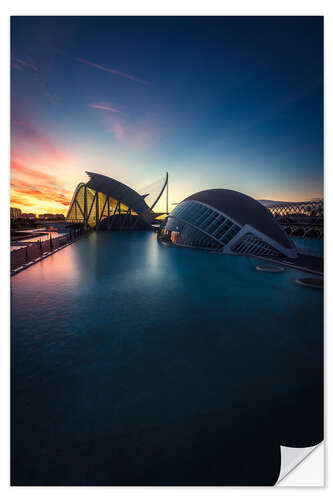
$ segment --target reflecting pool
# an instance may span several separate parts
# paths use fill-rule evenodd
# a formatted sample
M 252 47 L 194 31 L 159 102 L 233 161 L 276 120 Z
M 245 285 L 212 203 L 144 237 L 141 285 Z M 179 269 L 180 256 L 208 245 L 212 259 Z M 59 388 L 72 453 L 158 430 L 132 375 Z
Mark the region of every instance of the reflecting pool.
M 301 252 L 312 254 L 312 255 L 323 256 L 324 250 L 324 240 L 322 239 L 300 238 L 292 237 L 292 239 L 297 247 Z
M 322 406 L 323 292 L 297 286 L 294 280 L 307 274 L 291 269 L 275 274 L 256 272 L 255 267 L 260 261 L 253 258 L 223 255 L 158 244 L 154 232 L 106 233 L 93 233 L 12 277 L 12 483 L 26 485 L 92 485 L 275 484 L 280 470 L 280 446 L 310 446 L 322 440 Z

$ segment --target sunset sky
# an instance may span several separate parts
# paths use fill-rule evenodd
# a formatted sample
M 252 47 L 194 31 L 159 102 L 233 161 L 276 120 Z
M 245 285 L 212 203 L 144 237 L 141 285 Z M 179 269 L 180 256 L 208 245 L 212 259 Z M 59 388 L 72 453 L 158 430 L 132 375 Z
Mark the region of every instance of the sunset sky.
M 11 29 L 11 205 L 21 208 L 23 212 L 66 214 L 75 185 L 88 180 L 85 170 L 106 174 L 138 189 L 160 179 L 168 170 L 170 177 L 170 202 L 174 203 L 199 190 L 218 187 L 238 190 L 256 198 L 298 201 L 323 196 L 323 90 L 322 17 L 199 17 L 195 18 L 145 17 L 13 17 Z

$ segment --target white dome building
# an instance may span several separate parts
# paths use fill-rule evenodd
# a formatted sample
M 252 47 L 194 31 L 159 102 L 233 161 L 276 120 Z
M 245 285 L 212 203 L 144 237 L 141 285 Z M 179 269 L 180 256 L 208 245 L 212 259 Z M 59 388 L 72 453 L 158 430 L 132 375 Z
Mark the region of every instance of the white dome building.
M 183 200 L 169 215 L 163 230 L 170 234 L 171 240 L 174 244 L 199 248 L 205 248 L 230 254 L 261 256 L 282 256 L 293 259 L 297 257 L 297 249 L 292 241 L 275 220 L 269 210 L 256 200 L 246 195 L 233 190 L 221 189 L 212 189 L 196 193 Z

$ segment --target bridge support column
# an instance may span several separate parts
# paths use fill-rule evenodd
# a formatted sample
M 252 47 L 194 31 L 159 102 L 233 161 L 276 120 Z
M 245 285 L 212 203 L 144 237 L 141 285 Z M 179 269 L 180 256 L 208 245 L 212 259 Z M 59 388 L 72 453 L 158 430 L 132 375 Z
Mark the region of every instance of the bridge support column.
M 96 192 L 95 208 L 96 212 L 95 216 L 96 224 L 96 230 L 100 229 L 99 228 L 99 194 L 97 190 Z
M 88 221 L 87 204 L 87 188 L 88 187 L 84 186 L 84 230 L 87 231 L 88 229 Z
M 108 215 L 106 216 L 108 217 L 107 220 L 107 229 L 109 232 L 110 228 L 110 198 L 108 195 L 107 204 L 108 206 L 107 211 Z

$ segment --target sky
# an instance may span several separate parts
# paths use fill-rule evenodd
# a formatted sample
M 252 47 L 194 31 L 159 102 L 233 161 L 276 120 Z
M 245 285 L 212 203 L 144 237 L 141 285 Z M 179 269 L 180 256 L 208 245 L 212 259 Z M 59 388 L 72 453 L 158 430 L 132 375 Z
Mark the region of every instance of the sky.
M 176 203 L 195 192 L 211 188 L 224 188 L 237 190 L 259 199 L 290 201 L 305 201 L 323 196 L 323 17 L 54 17 L 11 17 L 11 205 L 33 213 L 66 213 L 76 184 L 89 180 L 85 171 L 97 172 L 117 179 L 137 190 L 155 182 L 169 172 L 169 203 Z M 157 209 L 166 210 L 162 199 Z

